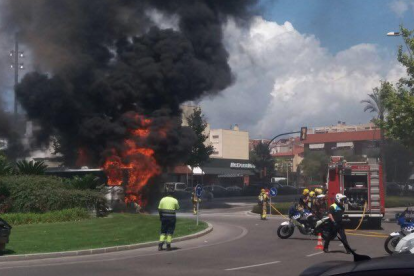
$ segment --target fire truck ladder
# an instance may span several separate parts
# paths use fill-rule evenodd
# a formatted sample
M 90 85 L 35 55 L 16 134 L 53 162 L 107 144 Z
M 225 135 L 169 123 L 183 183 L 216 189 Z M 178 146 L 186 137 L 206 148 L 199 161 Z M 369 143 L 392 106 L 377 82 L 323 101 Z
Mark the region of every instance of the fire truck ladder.
M 370 167 L 369 175 L 370 181 L 370 192 L 369 205 L 371 213 L 380 214 L 381 210 L 380 197 L 380 188 L 379 169 L 379 165 L 376 159 L 374 158 L 368 158 L 368 163 Z

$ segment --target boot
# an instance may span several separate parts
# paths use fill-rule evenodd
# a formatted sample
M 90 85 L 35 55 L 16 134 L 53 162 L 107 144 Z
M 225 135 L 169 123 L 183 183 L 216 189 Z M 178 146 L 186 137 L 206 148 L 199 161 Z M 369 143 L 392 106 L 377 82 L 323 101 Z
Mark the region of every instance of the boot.
M 159 243 L 158 247 L 158 251 L 162 251 L 163 249 L 163 243 Z
M 323 252 L 325 253 L 329 253 L 329 249 L 327 248 L 323 248 Z
M 166 249 L 167 251 L 171 251 L 172 250 L 171 245 L 172 244 L 167 244 L 167 248 Z

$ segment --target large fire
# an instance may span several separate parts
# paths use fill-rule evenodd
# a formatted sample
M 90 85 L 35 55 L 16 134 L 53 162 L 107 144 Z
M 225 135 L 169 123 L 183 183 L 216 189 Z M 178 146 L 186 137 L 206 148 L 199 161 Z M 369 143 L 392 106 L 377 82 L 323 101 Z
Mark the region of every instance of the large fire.
M 149 135 L 152 121 L 140 115 L 134 115 L 133 118 L 139 126 L 135 129 L 130 129 L 129 131 L 132 137 L 129 138 L 124 141 L 124 149 L 121 153 L 114 149 L 111 150 L 111 154 L 105 161 L 103 168 L 108 178 L 108 185 L 113 186 L 120 186 L 124 181 L 124 171 L 128 170 L 128 179 L 125 194 L 125 203 L 128 204 L 130 203 L 137 204 L 142 207 L 145 206 L 147 201 L 143 197 L 142 190 L 149 180 L 151 178 L 161 172 L 161 170 L 154 157 L 154 150 L 137 145 L 139 144 L 144 144 L 145 140 Z M 165 135 L 165 131 L 160 131 L 160 135 Z

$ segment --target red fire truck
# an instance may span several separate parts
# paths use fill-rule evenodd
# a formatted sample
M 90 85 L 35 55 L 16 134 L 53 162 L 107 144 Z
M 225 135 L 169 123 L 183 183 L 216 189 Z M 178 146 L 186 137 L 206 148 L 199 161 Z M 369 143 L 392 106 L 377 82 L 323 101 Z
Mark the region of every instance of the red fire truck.
M 341 193 L 347 196 L 348 202 L 345 206 L 344 221 L 354 224 L 359 222 L 364 215 L 363 220 L 368 222 L 371 227 L 378 228 L 381 226 L 381 221 L 385 212 L 385 205 L 384 192 L 382 180 L 382 168 L 377 159 L 369 158 L 364 162 L 347 162 L 342 156 L 332 156 L 329 165 L 327 180 L 327 189 L 328 205 L 334 203 L 336 193 Z

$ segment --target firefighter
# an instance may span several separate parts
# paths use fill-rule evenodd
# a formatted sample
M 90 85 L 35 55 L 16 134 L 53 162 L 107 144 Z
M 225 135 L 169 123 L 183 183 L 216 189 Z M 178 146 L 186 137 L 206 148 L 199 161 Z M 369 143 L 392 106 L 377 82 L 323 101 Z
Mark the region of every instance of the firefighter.
M 261 192 L 258 197 L 259 202 L 258 202 L 261 209 L 261 220 L 266 220 L 267 212 L 267 204 L 269 200 L 269 198 L 267 194 L 266 193 L 265 189 L 261 189 Z
M 331 234 L 326 239 L 324 245 L 323 251 L 328 254 L 329 250 L 329 246 L 330 240 L 334 239 L 338 233 L 343 243 L 348 245 L 347 239 L 344 228 L 342 224 L 342 217 L 345 209 L 344 204 L 346 200 L 346 196 L 342 194 L 338 193 L 335 197 L 335 203 L 330 206 L 328 215 L 331 222 Z M 348 249 L 345 245 L 347 255 L 351 253 Z
M 309 189 L 305 188 L 302 193 L 302 195 L 299 199 L 299 211 L 303 212 L 304 209 L 309 209 L 308 203 L 309 201 Z
M 309 194 L 308 206 L 310 210 L 314 210 L 313 209 L 315 205 L 316 198 L 315 193 L 314 191 L 310 191 Z
M 201 201 L 201 200 L 196 194 L 194 190 L 192 193 L 191 200 L 191 201 L 193 205 L 193 214 L 196 215 L 197 215 L 197 203 L 200 203 Z
M 176 223 L 176 212 L 179 208 L 179 204 L 177 200 L 173 197 L 174 191 L 174 187 L 168 187 L 167 190 L 167 195 L 161 199 L 158 207 L 161 223 L 161 231 L 158 249 L 159 251 L 163 250 L 163 244 L 166 243 L 167 247 L 167 251 L 170 251 L 171 249 L 172 236 L 174 232 Z
M 316 188 L 315 191 L 315 198 L 313 208 L 314 212 L 318 219 L 321 219 L 325 210 L 326 210 L 326 206 L 325 195 L 323 194 L 323 190 L 319 188 Z

